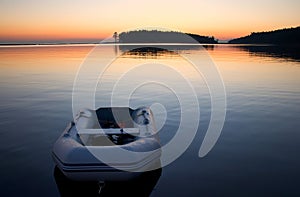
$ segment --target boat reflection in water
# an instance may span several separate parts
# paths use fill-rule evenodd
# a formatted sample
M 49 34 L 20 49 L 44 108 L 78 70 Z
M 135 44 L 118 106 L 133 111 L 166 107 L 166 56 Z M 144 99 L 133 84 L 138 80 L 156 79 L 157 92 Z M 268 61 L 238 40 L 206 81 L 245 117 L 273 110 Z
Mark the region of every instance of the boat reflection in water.
M 162 172 L 161 168 L 151 171 L 145 172 L 141 174 L 136 178 L 131 180 L 126 181 L 122 181 L 108 182 L 103 183 L 95 181 L 74 181 L 69 179 L 61 172 L 59 168 L 55 167 L 54 172 L 54 176 L 59 192 L 61 196 L 149 196 L 154 188 L 160 177 Z

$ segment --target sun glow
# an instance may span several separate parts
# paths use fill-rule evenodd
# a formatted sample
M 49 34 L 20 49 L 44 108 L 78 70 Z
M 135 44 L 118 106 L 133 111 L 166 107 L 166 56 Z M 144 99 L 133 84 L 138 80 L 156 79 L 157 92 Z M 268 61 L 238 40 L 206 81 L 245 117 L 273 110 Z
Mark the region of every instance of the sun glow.
M 0 1 L 0 40 L 2 43 L 6 41 L 60 40 L 71 39 L 93 39 L 98 40 L 111 36 L 114 31 L 118 32 L 133 28 L 150 27 L 161 27 L 215 37 L 219 39 L 228 39 L 246 35 L 254 31 L 259 31 L 270 30 L 287 27 L 296 26 L 300 25 L 300 16 L 297 11 L 300 6 L 300 1 L 289 0 L 285 1 L 273 0 L 260 1 L 256 0 L 238 1 L 233 0 L 223 1 L 219 0 L 207 1 L 202 1 L 190 0 L 177 2 L 175 1 L 160 1 L 156 0 L 143 2 L 135 0 L 131 1 L 97 1 L 93 0 L 88 2 L 79 0 L 75 1 L 61 1 L 57 0 L 47 1 L 41 1 L 33 0 L 23 1 L 11 0 L 11 1 Z

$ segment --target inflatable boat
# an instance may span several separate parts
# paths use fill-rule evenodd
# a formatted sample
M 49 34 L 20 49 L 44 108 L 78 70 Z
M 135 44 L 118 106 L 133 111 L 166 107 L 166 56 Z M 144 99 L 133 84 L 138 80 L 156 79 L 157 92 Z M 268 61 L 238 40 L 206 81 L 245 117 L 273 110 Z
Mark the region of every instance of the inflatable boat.
M 149 170 L 159 168 L 161 152 L 159 140 L 151 110 L 146 107 L 141 107 L 134 110 L 127 107 L 113 107 L 109 108 L 100 108 L 96 110 L 85 109 L 80 111 L 54 144 L 52 154 L 53 159 L 57 166 L 68 179 L 82 181 L 122 181 L 132 179 L 138 176 L 142 173 Z M 119 154 L 123 151 L 125 154 Z

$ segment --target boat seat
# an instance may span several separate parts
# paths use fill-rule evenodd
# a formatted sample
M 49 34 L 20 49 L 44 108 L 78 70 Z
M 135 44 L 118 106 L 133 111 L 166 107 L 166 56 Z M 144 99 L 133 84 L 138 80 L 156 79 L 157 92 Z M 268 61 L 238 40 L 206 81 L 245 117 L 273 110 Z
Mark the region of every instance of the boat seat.
M 118 135 L 125 134 L 138 135 L 140 132 L 139 128 L 108 128 L 106 129 L 80 129 L 78 132 L 79 135 Z

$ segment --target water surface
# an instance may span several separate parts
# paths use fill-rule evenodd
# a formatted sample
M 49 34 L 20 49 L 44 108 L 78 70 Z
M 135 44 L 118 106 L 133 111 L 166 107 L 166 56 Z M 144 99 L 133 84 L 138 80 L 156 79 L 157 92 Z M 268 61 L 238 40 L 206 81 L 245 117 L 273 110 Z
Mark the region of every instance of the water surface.
M 277 196 L 299 196 L 300 172 L 300 132 L 300 61 L 298 52 L 291 53 L 264 47 L 253 48 L 230 45 L 209 45 L 206 49 L 223 77 L 227 96 L 227 112 L 225 124 L 221 136 L 212 151 L 204 158 L 198 158 L 198 152 L 209 123 L 211 106 L 209 92 L 203 80 L 185 66 L 177 55 L 169 54 L 145 56 L 141 54 L 125 54 L 117 61 L 125 67 L 148 58 L 160 64 L 170 61 L 190 78 L 196 88 L 201 112 L 200 125 L 196 137 L 191 145 L 179 159 L 164 168 L 151 194 L 155 196 L 165 196 L 171 193 L 180 196 Z M 59 196 L 59 188 L 55 182 L 54 165 L 51 156 L 52 146 L 72 117 L 72 85 L 78 69 L 89 52 L 93 49 L 94 45 L 54 45 L 52 46 L 28 46 L 0 47 L 0 137 L 1 169 L 0 174 L 1 196 Z M 129 104 L 133 107 L 159 102 L 165 106 L 168 114 L 167 121 L 160 134 L 163 145 L 168 142 L 174 135 L 180 119 L 179 103 L 174 94 L 166 88 L 155 84 L 150 84 L 139 88 L 132 94 Z M 96 97 L 97 105 L 106 106 L 110 104 L 108 99 L 111 94 L 111 86 L 122 70 L 111 67 L 109 72 L 103 76 L 101 85 L 97 87 Z M 138 75 L 142 72 L 130 73 L 140 79 L 150 76 L 165 80 L 181 88 L 180 76 L 168 74 L 169 70 L 165 68 L 158 73 L 155 66 L 145 65 L 140 68 L 148 75 Z M 192 54 L 199 49 L 182 49 L 179 53 L 183 54 L 187 53 Z M 104 50 L 122 53 L 122 49 L 109 46 Z M 135 79 L 122 83 L 124 92 Z M 117 99 L 124 99 L 122 91 Z M 156 114 L 156 119 L 161 118 L 162 114 Z

